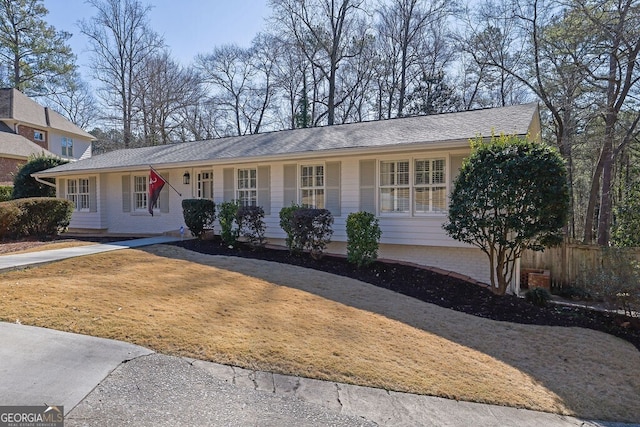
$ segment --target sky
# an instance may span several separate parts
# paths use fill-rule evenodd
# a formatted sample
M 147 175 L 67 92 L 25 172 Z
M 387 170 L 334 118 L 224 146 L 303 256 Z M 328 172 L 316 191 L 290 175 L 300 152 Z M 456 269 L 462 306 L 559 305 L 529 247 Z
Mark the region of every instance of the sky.
M 162 36 L 174 59 L 185 65 L 190 64 L 198 53 L 211 53 L 215 46 L 232 43 L 247 47 L 258 32 L 265 30 L 265 20 L 270 14 L 270 9 L 267 4 L 267 0 L 141 0 L 141 4 L 153 6 L 149 15 L 150 28 Z M 95 9 L 83 0 L 44 0 L 44 5 L 50 12 L 44 19 L 60 31 L 66 31 L 73 34 L 69 43 L 77 57 L 83 79 L 88 79 L 89 56 L 88 52 L 88 40 L 79 31 L 78 22 L 84 19 L 88 21 L 95 15 Z

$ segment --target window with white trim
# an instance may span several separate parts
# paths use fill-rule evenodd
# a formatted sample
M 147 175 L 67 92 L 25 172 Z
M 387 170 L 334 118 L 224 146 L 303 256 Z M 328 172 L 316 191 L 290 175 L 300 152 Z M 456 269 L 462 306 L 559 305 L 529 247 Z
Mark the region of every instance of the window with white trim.
M 147 210 L 148 191 L 147 180 L 147 176 L 134 176 L 134 210 Z
M 67 179 L 66 197 L 74 204 L 74 209 L 77 211 L 89 211 L 90 207 L 90 187 L 88 178 L 82 178 L 78 179 Z
M 406 160 L 398 161 L 380 161 L 380 179 L 379 183 L 380 199 L 380 212 L 385 213 L 410 212 L 410 173 L 409 168 L 410 162 Z
M 237 198 L 242 206 L 257 206 L 257 168 L 248 168 L 246 169 L 237 169 Z
M 324 165 L 303 165 L 301 168 L 300 182 L 301 196 L 301 205 L 306 208 L 310 208 L 325 209 L 325 192 Z
M 446 158 L 417 158 L 408 160 L 384 160 L 379 162 L 379 213 L 385 213 L 426 214 L 447 212 Z
M 70 138 L 66 137 L 62 137 L 61 146 L 61 154 L 64 156 L 69 157 L 73 157 L 73 140 Z
M 213 200 L 213 171 L 202 171 L 197 174 L 197 198 L 208 199 Z
M 34 140 L 39 141 L 44 141 L 45 139 L 44 132 L 40 131 L 34 131 Z
M 445 159 L 419 159 L 414 161 L 414 212 L 419 213 L 444 212 L 447 210 L 446 190 L 446 177 Z

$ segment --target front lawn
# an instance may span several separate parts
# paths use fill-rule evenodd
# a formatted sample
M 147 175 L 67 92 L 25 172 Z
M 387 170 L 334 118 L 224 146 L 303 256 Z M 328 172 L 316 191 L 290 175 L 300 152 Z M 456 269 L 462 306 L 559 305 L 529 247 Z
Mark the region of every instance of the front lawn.
M 257 260 L 201 254 L 175 246 L 160 245 L 141 250 L 125 250 L 63 261 L 45 266 L 0 274 L 0 316 L 3 320 L 122 340 L 142 345 L 163 353 L 276 372 L 438 396 L 576 415 L 589 418 L 632 421 L 640 419 L 640 352 L 629 343 L 608 334 L 587 329 L 519 324 L 492 320 L 447 309 L 355 280 L 293 266 Z

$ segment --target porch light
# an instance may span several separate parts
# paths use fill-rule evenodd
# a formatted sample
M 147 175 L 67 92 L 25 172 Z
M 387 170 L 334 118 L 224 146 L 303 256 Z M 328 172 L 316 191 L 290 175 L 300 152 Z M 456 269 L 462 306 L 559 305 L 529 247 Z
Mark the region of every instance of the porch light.
M 183 175 L 183 184 L 190 184 L 190 174 L 187 170 Z

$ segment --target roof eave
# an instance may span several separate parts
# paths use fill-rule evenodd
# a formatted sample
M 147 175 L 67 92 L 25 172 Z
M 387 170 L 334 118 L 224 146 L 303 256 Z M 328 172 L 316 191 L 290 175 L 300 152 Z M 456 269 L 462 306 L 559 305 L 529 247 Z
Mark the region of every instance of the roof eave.
M 113 173 L 138 171 L 152 165 L 156 169 L 168 169 L 211 166 L 219 165 L 274 162 L 279 161 L 302 160 L 321 157 L 326 158 L 377 154 L 400 153 L 424 149 L 437 150 L 469 147 L 469 138 L 445 141 L 399 144 L 376 147 L 358 147 L 321 150 L 272 155 L 247 156 L 228 158 L 184 161 L 185 162 L 156 163 L 145 165 L 119 166 L 99 168 L 73 169 L 75 170 L 50 173 L 46 170 L 39 172 L 33 176 L 44 177 L 69 176 L 90 173 Z

